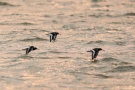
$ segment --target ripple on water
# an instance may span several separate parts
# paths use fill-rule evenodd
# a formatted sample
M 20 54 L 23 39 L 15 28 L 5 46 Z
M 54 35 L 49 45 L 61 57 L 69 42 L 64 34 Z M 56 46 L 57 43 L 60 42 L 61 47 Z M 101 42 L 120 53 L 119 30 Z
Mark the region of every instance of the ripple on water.
M 73 30 L 78 28 L 73 24 L 67 24 L 69 25 L 64 25 L 61 27 L 67 30 L 73 29 Z
M 35 38 L 29 38 L 21 40 L 20 41 L 28 42 L 35 41 L 48 41 L 48 39 L 46 39 L 38 37 L 33 37 Z
M 126 16 L 135 16 L 135 13 L 131 12 L 129 13 L 123 14 Z
M 104 44 L 105 42 L 101 40 L 96 40 L 98 41 L 91 41 L 86 44 Z
M 26 55 L 20 55 L 22 56 L 18 56 L 17 58 L 22 59 L 30 59 L 34 58 L 34 57 Z
M 22 22 L 24 23 L 18 23 L 18 25 L 35 25 L 35 24 L 27 22 Z
M 70 59 L 72 57 L 59 57 L 57 58 L 64 59 Z
M 126 44 L 126 42 L 118 41 L 116 41 L 115 44 L 121 46 L 127 45 Z
M 114 61 L 118 62 L 118 60 L 114 58 L 110 57 L 106 58 L 103 58 L 102 61 L 109 62 L 114 62 Z
M 0 6 L 15 6 L 6 2 L 0 2 Z
M 90 0 L 93 2 L 101 2 L 105 0 L 103 0 Z
M 113 77 L 108 75 L 102 74 L 95 74 L 94 76 L 98 78 L 106 79 L 111 78 Z
M 61 53 L 62 54 L 63 53 L 67 53 L 69 52 L 64 52 L 56 51 L 52 50 L 54 51 L 48 51 L 52 53 L 58 53 L 56 54 Z
M 124 72 L 128 72 L 135 71 L 135 66 L 134 66 L 128 65 L 130 66 L 119 66 L 115 68 L 114 68 L 111 70 L 107 72 L 114 72 L 112 73 L 118 72 L 116 73 L 120 72 L 118 73 Z

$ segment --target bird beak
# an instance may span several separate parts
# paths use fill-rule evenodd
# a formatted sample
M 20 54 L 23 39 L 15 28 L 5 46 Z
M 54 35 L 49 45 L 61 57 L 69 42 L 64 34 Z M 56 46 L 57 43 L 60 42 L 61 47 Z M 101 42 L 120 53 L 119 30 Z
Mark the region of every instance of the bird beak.
M 104 51 L 106 50 L 101 50 Z
M 37 50 L 40 50 L 38 47 Z

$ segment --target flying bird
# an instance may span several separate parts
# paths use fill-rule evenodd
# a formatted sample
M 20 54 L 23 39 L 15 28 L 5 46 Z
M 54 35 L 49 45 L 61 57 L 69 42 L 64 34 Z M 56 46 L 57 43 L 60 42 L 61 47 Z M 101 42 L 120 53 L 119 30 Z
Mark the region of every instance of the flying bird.
M 103 50 L 100 48 L 95 48 L 89 51 L 86 52 L 92 52 L 92 60 L 97 57 L 97 56 L 99 52 L 99 51 Z
M 48 35 L 50 35 L 50 42 L 53 41 L 55 42 L 56 38 L 59 33 L 57 32 L 52 32 Z
M 28 48 L 22 50 L 26 50 L 26 54 L 27 54 L 32 51 L 37 49 L 39 49 L 33 46 L 31 46 Z

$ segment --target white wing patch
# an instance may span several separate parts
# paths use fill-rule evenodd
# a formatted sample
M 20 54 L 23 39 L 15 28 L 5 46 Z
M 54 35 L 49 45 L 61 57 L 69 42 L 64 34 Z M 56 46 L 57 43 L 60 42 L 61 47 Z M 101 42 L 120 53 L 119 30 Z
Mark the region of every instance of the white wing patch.
M 53 38 L 53 35 L 52 34 L 48 34 L 50 35 L 50 40 L 51 38 L 50 42 Z
M 94 50 L 90 50 L 92 51 L 92 58 L 94 58 L 95 52 Z
M 26 50 L 26 54 L 29 53 L 30 48 L 27 48 Z

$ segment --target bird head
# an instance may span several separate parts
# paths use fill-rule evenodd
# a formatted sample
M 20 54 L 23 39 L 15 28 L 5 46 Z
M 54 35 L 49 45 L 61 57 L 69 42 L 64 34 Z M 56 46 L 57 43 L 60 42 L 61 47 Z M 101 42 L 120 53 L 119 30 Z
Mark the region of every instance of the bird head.
M 98 51 L 101 51 L 103 49 L 101 48 L 97 48 Z
M 60 33 L 56 32 L 57 36 L 58 34 L 61 35 Z
M 29 47 L 33 49 L 31 50 L 35 50 L 39 48 L 32 46 L 31 46 Z
M 103 49 L 101 48 L 94 48 L 93 50 L 96 51 L 101 51 Z M 92 50 L 90 50 L 88 51 L 86 52 L 92 52 Z

